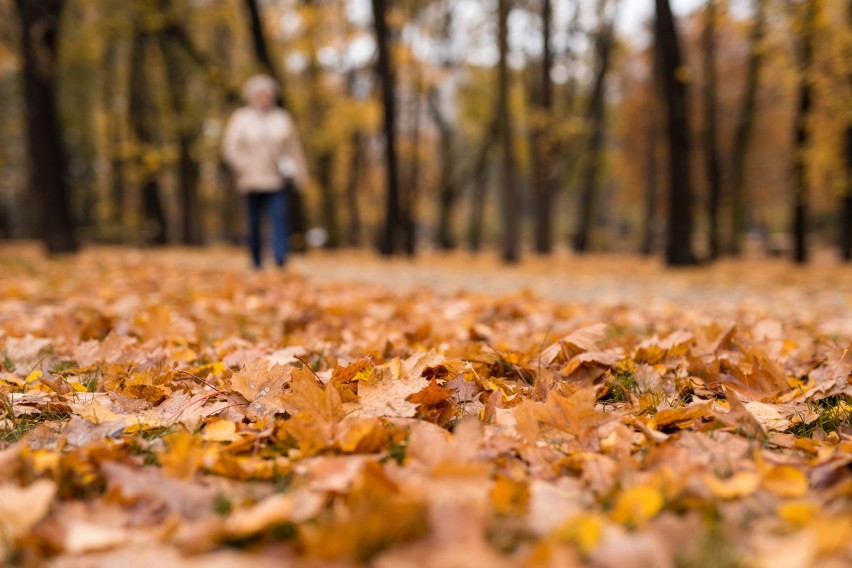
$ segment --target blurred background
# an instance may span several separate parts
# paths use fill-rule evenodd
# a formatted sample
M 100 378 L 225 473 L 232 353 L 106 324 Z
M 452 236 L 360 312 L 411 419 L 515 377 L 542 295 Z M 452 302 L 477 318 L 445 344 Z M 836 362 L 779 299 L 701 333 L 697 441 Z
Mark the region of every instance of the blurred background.
M 0 239 L 43 239 L 49 252 L 72 252 L 82 243 L 149 245 L 241 242 L 245 231 L 242 205 L 218 153 L 225 120 L 241 104 L 240 87 L 251 74 L 266 72 L 282 83 L 281 103 L 295 118 L 310 165 L 312 183 L 295 209 L 293 246 L 346 247 L 371 247 L 387 254 L 412 254 L 425 249 L 498 249 L 504 261 L 560 250 L 662 254 L 671 266 L 730 255 L 783 255 L 804 263 L 817 248 L 849 260 L 852 245 L 852 0 L 109 0 L 0 0 Z

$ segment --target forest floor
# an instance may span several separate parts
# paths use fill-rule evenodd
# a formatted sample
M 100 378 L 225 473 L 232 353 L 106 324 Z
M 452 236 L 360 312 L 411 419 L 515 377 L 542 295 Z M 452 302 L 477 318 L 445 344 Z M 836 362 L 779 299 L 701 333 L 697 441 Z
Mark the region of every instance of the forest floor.
M 0 563 L 24 566 L 332 566 L 336 567 L 669 566 L 849 566 L 852 556 L 852 270 L 827 259 L 801 269 L 781 260 L 726 261 L 707 267 L 667 272 L 656 260 L 617 256 L 535 258 L 508 268 L 492 256 L 423 254 L 415 259 L 383 260 L 366 251 L 317 252 L 294 257 L 285 270 L 250 271 L 244 251 L 231 248 L 140 250 L 93 247 L 74 257 L 46 260 L 34 245 L 0 246 Z

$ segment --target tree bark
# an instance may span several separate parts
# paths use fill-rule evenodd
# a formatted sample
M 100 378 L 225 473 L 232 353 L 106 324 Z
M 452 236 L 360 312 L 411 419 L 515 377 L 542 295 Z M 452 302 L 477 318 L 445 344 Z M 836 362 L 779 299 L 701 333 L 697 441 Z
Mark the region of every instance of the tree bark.
M 520 195 L 517 186 L 513 148 L 513 139 L 512 124 L 509 100 L 509 86 L 510 78 L 508 66 L 508 18 L 510 10 L 510 0 L 498 0 L 498 42 L 499 50 L 498 105 L 497 109 L 502 153 L 501 171 L 503 224 L 503 235 L 502 258 L 505 263 L 516 263 L 519 259 L 519 235 L 521 211 Z
M 380 253 L 387 256 L 394 255 L 406 240 L 406 229 L 401 210 L 398 180 L 398 171 L 395 118 L 395 79 L 391 62 L 390 37 L 386 17 L 386 0 L 372 0 L 375 30 L 378 49 L 378 65 L 377 70 L 381 86 L 383 105 L 383 127 L 385 139 L 386 183 L 386 200 L 385 223 L 379 245 Z
M 407 180 L 404 186 L 404 198 L 401 203 L 406 230 L 405 252 L 412 257 L 416 251 L 416 211 L 418 195 L 418 187 L 420 175 L 420 156 L 421 110 L 423 83 L 422 76 L 422 70 L 418 69 L 416 73 L 416 79 L 413 91 L 414 99 L 413 108 L 411 112 L 414 119 L 414 128 L 411 135 L 411 149 Z
M 473 192 L 471 197 L 470 214 L 467 237 L 469 249 L 473 252 L 481 251 L 484 220 L 484 208 L 488 185 L 488 161 L 492 148 L 496 142 L 499 131 L 498 119 L 496 116 L 490 123 L 476 159 L 473 175 Z
M 662 78 L 660 71 L 660 59 L 656 49 L 652 51 L 653 60 L 651 72 L 650 91 L 648 110 L 648 137 L 645 158 L 645 220 L 642 232 L 642 243 L 639 250 L 643 255 L 653 255 L 658 239 L 658 220 L 657 213 L 658 207 L 660 178 L 659 163 L 660 106 L 658 102 L 660 98 Z
M 765 34 L 767 0 L 756 0 L 756 13 L 751 35 L 749 57 L 743 101 L 738 119 L 733 152 L 732 183 L 732 210 L 731 238 L 729 248 L 732 255 L 739 255 L 742 249 L 742 242 L 747 220 L 747 194 L 746 173 L 747 161 L 752 136 L 763 54 L 762 44 Z
M 358 199 L 358 189 L 360 178 L 361 164 L 363 151 L 362 148 L 362 134 L 357 130 L 352 133 L 350 141 L 351 149 L 350 161 L 346 189 L 346 199 L 349 216 L 346 241 L 349 246 L 358 247 L 361 243 L 361 235 L 362 231 L 360 209 Z
M 263 19 L 258 0 L 244 0 L 244 3 L 248 18 L 249 28 L 255 60 L 264 72 L 276 79 L 281 87 L 279 103 L 286 108 L 284 93 L 283 82 L 277 67 L 274 62 L 269 49 L 263 22 Z
M 610 57 L 614 36 L 614 22 L 602 22 L 596 45 L 598 67 L 585 120 L 591 129 L 588 145 L 587 159 L 584 170 L 582 190 L 578 210 L 577 226 L 573 241 L 573 251 L 580 253 L 588 251 L 595 212 L 595 199 L 598 192 L 599 177 L 603 148 L 605 125 L 606 79 L 610 64 Z M 605 17 L 601 9 L 601 18 Z
M 334 157 L 333 150 L 319 135 L 322 129 L 326 127 L 328 105 L 321 84 L 322 73 L 317 56 L 317 19 L 312 15 L 308 18 L 307 35 L 307 43 L 309 59 L 307 72 L 310 97 L 309 107 L 310 121 L 310 139 L 313 143 L 310 154 L 313 158 L 314 170 L 322 201 L 322 220 L 328 234 L 327 248 L 336 248 L 340 246 L 341 237 L 338 219 L 338 204 L 332 178 L 332 170 Z M 303 5 L 310 10 L 315 6 L 314 0 L 303 0 Z
M 437 242 L 437 246 L 444 250 L 451 250 L 457 247 L 453 231 L 453 219 L 457 194 L 453 172 L 454 163 L 453 158 L 453 141 L 454 133 L 452 125 L 443 117 L 438 99 L 438 89 L 433 87 L 429 94 L 428 100 L 430 112 L 439 132 L 440 179 Z
M 552 144 L 550 128 L 553 106 L 553 87 L 551 77 L 553 55 L 551 47 L 552 0 L 542 0 L 542 60 L 540 72 L 540 89 L 538 95 L 537 107 L 533 122 L 532 148 L 535 173 L 534 195 L 535 205 L 535 251 L 540 254 L 548 254 L 552 252 L 552 205 L 553 199 Z
M 22 29 L 23 72 L 28 152 L 30 171 L 30 186 L 39 203 L 41 235 L 47 250 L 51 254 L 76 252 L 79 246 L 75 231 L 75 225 L 70 212 L 70 192 L 66 175 L 67 160 L 62 144 L 62 132 L 56 109 L 56 82 L 57 46 L 60 27 L 60 17 L 65 4 L 64 0 L 15 0 Z
M 151 151 L 156 142 L 154 134 L 155 128 L 154 124 L 156 111 L 150 97 L 150 85 L 147 73 L 149 72 L 148 47 L 150 36 L 147 32 L 137 32 L 132 43 L 130 67 L 130 112 L 131 126 L 138 145 L 137 171 L 141 180 L 142 209 L 144 222 L 143 237 L 146 243 L 156 245 L 164 245 L 167 241 L 167 232 L 165 212 L 160 195 L 159 172 L 151 168 L 144 158 L 144 154 Z
M 704 107 L 704 142 L 705 164 L 707 176 L 708 195 L 709 253 L 711 259 L 718 258 L 720 251 L 719 226 L 718 212 L 721 193 L 721 170 L 718 147 L 717 122 L 718 107 L 717 94 L 716 45 L 716 32 L 719 4 L 717 0 L 708 0 L 706 5 L 705 26 L 703 33 L 704 55 L 704 87 L 703 91 Z
M 799 77 L 799 100 L 795 122 L 795 152 L 793 170 L 793 217 L 794 261 L 799 264 L 805 264 L 808 259 L 807 237 L 808 195 L 806 152 L 809 141 L 807 122 L 812 105 L 811 69 L 813 62 L 813 46 L 817 20 L 820 8 L 820 0 L 810 0 L 806 3 L 801 42 Z
M 666 256 L 667 266 L 679 266 L 695 264 L 696 260 L 692 251 L 691 240 L 692 236 L 691 183 L 689 168 L 689 128 L 686 104 L 687 96 L 686 83 L 677 76 L 682 70 L 681 52 L 677 30 L 668 0 L 655 0 L 656 13 L 655 24 L 655 39 L 661 66 L 661 71 L 667 119 L 670 179 Z
M 166 86 L 173 115 L 172 120 L 176 126 L 179 155 L 178 162 L 178 193 L 180 198 L 181 218 L 180 243 L 188 245 L 201 245 L 203 241 L 199 199 L 198 194 L 199 166 L 192 153 L 192 148 L 197 137 L 197 130 L 188 124 L 186 102 L 183 96 L 187 92 L 186 77 L 186 70 L 182 68 L 173 48 L 174 44 L 167 31 L 158 35 L 165 66 L 166 76 Z
M 440 87 L 434 86 L 429 91 L 427 102 L 432 119 L 439 131 L 438 144 L 439 144 L 440 170 L 438 209 L 438 227 L 436 237 L 436 245 L 443 250 L 453 250 L 457 245 L 454 229 L 454 217 L 458 194 L 456 179 L 454 172 L 455 164 L 453 148 L 455 133 L 453 125 L 443 114 Z M 441 38 L 442 45 L 441 54 L 441 65 L 444 70 L 452 75 L 456 65 L 450 49 L 452 38 L 454 4 L 445 4 Z
M 125 200 L 125 190 L 124 161 L 122 153 L 123 140 L 122 131 L 122 126 L 126 113 L 120 108 L 118 103 L 121 99 L 117 95 L 120 57 L 117 39 L 111 39 L 106 47 L 104 58 L 104 70 L 107 78 L 103 81 L 103 107 L 106 113 L 106 135 L 108 147 L 105 153 L 109 161 L 109 196 L 111 220 L 120 232 L 122 228 Z

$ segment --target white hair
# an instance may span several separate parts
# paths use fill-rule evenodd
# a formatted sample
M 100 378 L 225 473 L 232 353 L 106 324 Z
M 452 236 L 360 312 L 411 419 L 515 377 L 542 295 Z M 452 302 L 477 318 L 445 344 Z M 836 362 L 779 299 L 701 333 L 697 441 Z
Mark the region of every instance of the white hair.
M 268 75 L 260 74 L 251 77 L 245 84 L 242 91 L 243 97 L 246 102 L 250 103 L 258 92 L 267 91 L 275 98 L 279 95 L 279 86 L 276 80 Z

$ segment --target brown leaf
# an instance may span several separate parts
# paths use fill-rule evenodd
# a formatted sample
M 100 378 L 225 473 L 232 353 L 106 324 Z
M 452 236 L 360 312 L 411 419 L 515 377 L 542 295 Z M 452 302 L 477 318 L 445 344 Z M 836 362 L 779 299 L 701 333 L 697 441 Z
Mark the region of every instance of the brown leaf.
M 57 485 L 52 481 L 43 479 L 36 481 L 25 488 L 10 484 L 0 485 L 0 533 L 7 539 L 16 539 L 26 534 L 40 521 L 45 517 L 57 492 Z M 3 551 L 3 544 L 0 540 L 0 552 Z
M 285 408 L 282 403 L 281 397 L 291 376 L 292 366 L 270 365 L 266 359 L 260 358 L 247 364 L 236 374 L 231 378 L 231 388 L 236 392 L 242 395 L 248 402 L 248 412 L 250 417 L 259 417 L 284 412 Z
M 344 403 L 357 401 L 358 397 L 358 386 L 360 381 L 369 381 L 372 377 L 375 370 L 375 366 L 370 358 L 365 357 L 357 360 L 345 367 L 338 367 L 333 370 L 331 381 L 331 385 L 336 389 Z
M 435 378 L 432 378 L 427 387 L 406 397 L 406 401 L 414 404 L 426 406 L 435 405 L 448 399 L 455 394 L 454 390 L 440 386 Z

